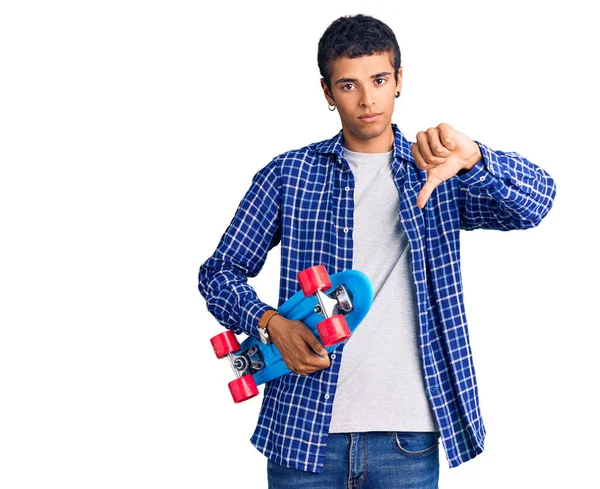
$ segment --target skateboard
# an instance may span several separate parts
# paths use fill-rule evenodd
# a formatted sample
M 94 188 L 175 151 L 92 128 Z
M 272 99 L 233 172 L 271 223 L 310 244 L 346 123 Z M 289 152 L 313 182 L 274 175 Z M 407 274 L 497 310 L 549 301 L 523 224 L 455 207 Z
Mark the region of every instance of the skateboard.
M 323 265 L 315 265 L 300 272 L 297 276 L 301 288 L 278 308 L 278 313 L 288 319 L 302 321 L 321 341 L 326 350 L 330 352 L 342 342 L 348 339 L 367 314 L 373 301 L 373 291 L 371 283 L 366 274 L 357 270 L 348 270 L 329 275 Z M 228 330 L 211 338 L 211 343 L 218 359 L 227 357 L 237 378 L 229 383 L 229 389 L 236 404 L 245 401 L 259 394 L 257 386 L 291 372 L 287 367 L 276 346 L 272 343 L 266 345 L 254 337 L 249 337 L 240 344 L 232 331 Z

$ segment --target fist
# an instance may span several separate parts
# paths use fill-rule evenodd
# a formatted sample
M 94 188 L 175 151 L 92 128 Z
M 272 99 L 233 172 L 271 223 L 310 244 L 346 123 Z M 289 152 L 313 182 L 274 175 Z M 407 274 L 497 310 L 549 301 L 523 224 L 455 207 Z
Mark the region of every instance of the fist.
M 416 204 L 419 208 L 423 208 L 436 187 L 446 180 L 454 176 L 462 169 L 471 169 L 482 157 L 479 147 L 474 141 L 448 124 L 442 123 L 436 127 L 432 127 L 424 131 L 417 133 L 416 141 L 410 149 L 418 168 L 427 172 L 427 180 L 418 195 Z
M 289 320 L 280 315 L 276 315 L 270 320 L 268 328 L 270 337 L 280 353 L 288 369 L 303 376 L 330 367 L 330 360 L 327 351 L 313 333 L 303 322 L 296 320 Z

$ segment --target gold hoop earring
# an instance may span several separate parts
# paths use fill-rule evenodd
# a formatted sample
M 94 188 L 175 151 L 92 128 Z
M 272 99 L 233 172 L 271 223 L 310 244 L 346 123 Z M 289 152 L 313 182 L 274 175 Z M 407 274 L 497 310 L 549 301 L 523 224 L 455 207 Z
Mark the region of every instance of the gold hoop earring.
M 331 111 L 335 111 L 336 106 L 334 105 L 328 105 L 329 110 Z

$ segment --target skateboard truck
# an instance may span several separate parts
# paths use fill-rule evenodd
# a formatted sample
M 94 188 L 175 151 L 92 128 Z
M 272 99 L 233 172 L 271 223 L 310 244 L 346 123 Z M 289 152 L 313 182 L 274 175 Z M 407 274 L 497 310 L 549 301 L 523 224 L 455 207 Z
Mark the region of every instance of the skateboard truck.
M 350 337 L 351 334 L 343 314 L 339 314 L 340 310 L 344 311 L 346 309 L 352 310 L 352 303 L 350 299 L 350 295 L 343 286 L 338 286 L 330 297 L 323 292 L 331 289 L 332 285 L 324 265 L 316 265 L 302 271 L 298 274 L 298 279 L 303 293 L 306 298 L 316 294 L 318 302 L 318 312 L 326 318 L 317 325 L 317 329 L 323 345 L 326 348 L 342 342 Z
M 264 363 L 258 347 L 253 345 L 244 353 L 238 356 L 236 356 L 229 352 L 228 356 L 234 373 L 239 377 L 249 373 L 251 374 L 262 369 L 264 367 Z
M 240 351 L 241 347 L 234 333 L 230 330 L 211 338 L 211 344 L 218 359 L 227 356 L 236 377 L 233 381 L 229 382 L 228 386 L 234 401 L 238 403 L 258 395 L 259 391 L 252 375 L 247 373 L 253 366 L 262 368 L 261 361 L 258 348 L 254 345 L 250 347 L 245 355 L 236 356 L 233 354 Z
M 345 286 L 341 285 L 328 295 L 319 290 L 315 294 L 318 300 L 318 305 L 313 309 L 316 313 L 324 315 L 326 317 L 330 317 L 336 314 L 343 313 L 345 314 L 351 312 L 354 308 L 351 297 Z

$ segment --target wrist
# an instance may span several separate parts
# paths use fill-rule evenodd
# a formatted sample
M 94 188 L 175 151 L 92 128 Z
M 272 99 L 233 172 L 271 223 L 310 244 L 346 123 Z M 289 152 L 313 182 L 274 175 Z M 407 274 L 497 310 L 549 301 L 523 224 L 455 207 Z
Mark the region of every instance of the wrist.
M 270 310 L 265 311 L 258 321 L 258 327 L 261 328 L 265 329 L 267 326 L 272 317 L 278 314 L 277 310 L 273 309 L 268 309 Z
M 273 317 L 278 315 L 278 311 L 274 309 L 270 309 L 265 311 L 259 320 L 257 330 L 258 336 L 261 342 L 266 345 L 272 343 L 272 341 L 268 327 Z
M 289 321 L 283 316 L 278 314 L 273 316 L 270 320 L 268 324 L 268 333 L 273 343 L 277 344 L 280 340 L 281 336 L 286 334 L 285 331 L 289 331 L 289 325 L 285 324 Z
M 284 322 L 285 322 L 285 318 L 279 314 L 278 313 L 274 315 L 268 320 L 266 327 L 268 327 L 270 331 L 279 329 Z
M 474 151 L 472 155 L 466 159 L 465 163 L 462 167 L 463 173 L 472 169 L 479 161 L 483 159 L 483 156 L 479 147 L 478 143 L 473 142 L 474 146 Z

